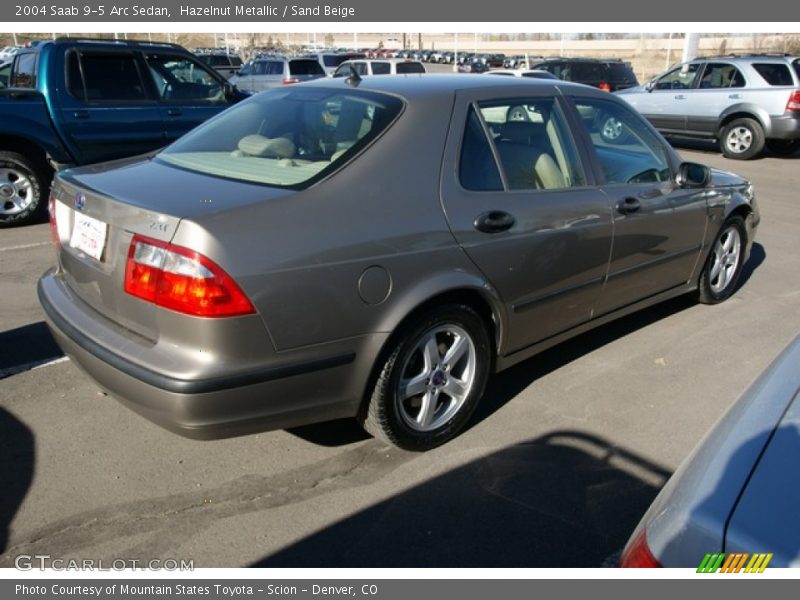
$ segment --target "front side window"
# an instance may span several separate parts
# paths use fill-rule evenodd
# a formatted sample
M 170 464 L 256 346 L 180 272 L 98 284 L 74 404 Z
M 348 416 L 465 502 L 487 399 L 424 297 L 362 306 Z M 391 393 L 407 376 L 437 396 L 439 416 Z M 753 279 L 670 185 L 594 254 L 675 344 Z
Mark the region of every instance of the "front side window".
M 595 99 L 577 99 L 575 105 L 588 131 L 607 183 L 616 184 L 650 183 L 670 180 L 672 176 L 666 147 L 661 141 L 649 128 L 642 117 L 617 102 Z
M 88 102 L 139 102 L 148 100 L 147 94 L 136 64 L 135 56 L 131 53 L 71 52 L 67 59 L 67 83 L 70 94 L 79 99 Z
M 698 71 L 699 63 L 687 63 L 674 69 L 657 79 L 653 89 L 660 90 L 687 89 L 691 88 Z
M 159 159 L 174 166 L 209 175 L 279 187 L 302 188 L 333 171 L 375 138 L 392 123 L 402 109 L 402 102 L 394 97 L 357 90 L 342 92 L 311 88 L 289 89 L 283 88 L 254 96 L 192 131 L 159 154 Z
M 584 185 L 584 179 L 574 146 L 556 102 L 551 98 L 533 98 L 478 103 L 480 112 L 490 131 L 505 177 L 508 188 L 514 190 L 552 190 Z
M 744 87 L 745 83 L 744 79 L 740 72 L 732 65 L 724 63 L 708 63 L 703 73 L 699 86 L 700 89 L 714 89 Z
M 157 54 L 147 55 L 147 64 L 160 98 L 165 101 L 176 102 L 187 101 L 209 103 L 217 103 L 225 101 L 223 88 L 219 81 L 197 62 L 186 57 Z

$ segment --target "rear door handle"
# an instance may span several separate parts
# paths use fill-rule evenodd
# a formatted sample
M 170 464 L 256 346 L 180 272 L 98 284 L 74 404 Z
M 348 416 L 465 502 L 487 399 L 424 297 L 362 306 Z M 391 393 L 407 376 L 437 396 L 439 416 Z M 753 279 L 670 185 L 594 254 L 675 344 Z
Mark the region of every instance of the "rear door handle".
M 74 111 L 73 114 L 74 118 L 79 119 L 85 119 L 89 118 L 90 115 L 88 111 L 82 110 L 77 110 L 79 111 Z
M 515 218 L 510 214 L 504 211 L 488 211 L 476 217 L 473 223 L 475 229 L 484 233 L 497 233 L 505 231 L 511 228 L 515 223 Z
M 731 99 L 741 99 L 742 95 L 737 93 L 732 93 L 734 94 L 729 94 L 728 98 L 729 97 Z
M 637 211 L 641 208 L 641 204 L 639 200 L 635 198 L 631 197 L 627 197 L 622 200 L 617 204 L 617 211 L 623 214 L 627 214 L 632 213 Z
M 169 116 L 180 116 L 182 115 L 182 111 L 180 109 L 176 108 L 171 108 L 167 110 L 168 117 Z
M 677 96 L 676 94 L 674 98 L 677 100 L 682 100 L 686 99 L 686 96 L 683 94 L 678 94 Z

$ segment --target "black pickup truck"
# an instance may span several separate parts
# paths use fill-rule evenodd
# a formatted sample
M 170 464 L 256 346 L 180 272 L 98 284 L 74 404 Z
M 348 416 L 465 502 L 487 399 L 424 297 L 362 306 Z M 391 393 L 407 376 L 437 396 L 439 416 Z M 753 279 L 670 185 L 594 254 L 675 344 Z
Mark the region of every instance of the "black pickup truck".
M 149 152 L 166 145 L 197 125 L 246 96 L 182 46 L 151 42 L 61 38 L 21 50 L 0 74 L 0 227 L 31 222 L 43 215 L 53 170 L 115 159 Z

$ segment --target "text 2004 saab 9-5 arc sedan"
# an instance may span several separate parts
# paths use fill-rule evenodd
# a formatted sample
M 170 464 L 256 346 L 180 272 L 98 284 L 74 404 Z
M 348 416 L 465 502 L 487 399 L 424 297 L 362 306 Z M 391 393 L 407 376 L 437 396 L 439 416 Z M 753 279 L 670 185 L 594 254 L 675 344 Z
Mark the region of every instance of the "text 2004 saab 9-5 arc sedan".
M 635 310 L 681 294 L 694 293 L 701 302 L 716 303 L 732 295 L 759 221 L 751 184 L 735 175 L 684 162 L 650 125 L 622 101 L 588 87 L 559 82 L 450 75 L 417 75 L 323 80 L 259 94 L 212 119 L 155 155 L 65 171 L 57 176 L 50 201 L 59 262 L 39 282 L 39 297 L 58 344 L 98 383 L 126 405 L 163 426 L 191 437 L 208 438 L 356 416 L 370 432 L 404 448 L 423 450 L 444 442 L 462 430 L 483 394 L 489 376 L 567 338 Z M 598 128 L 611 117 L 625 129 L 624 143 L 605 141 Z

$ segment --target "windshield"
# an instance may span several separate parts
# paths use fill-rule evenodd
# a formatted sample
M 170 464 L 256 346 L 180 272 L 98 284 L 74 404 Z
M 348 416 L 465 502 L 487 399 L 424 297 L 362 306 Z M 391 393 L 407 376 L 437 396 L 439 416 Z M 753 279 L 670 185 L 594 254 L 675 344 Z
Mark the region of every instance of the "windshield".
M 159 154 L 159 159 L 175 166 L 214 176 L 281 187 L 304 188 L 334 170 L 377 136 L 395 119 L 402 107 L 402 102 L 394 97 L 356 90 L 331 90 L 299 87 L 291 90 L 280 89 L 254 96 L 192 131 Z

